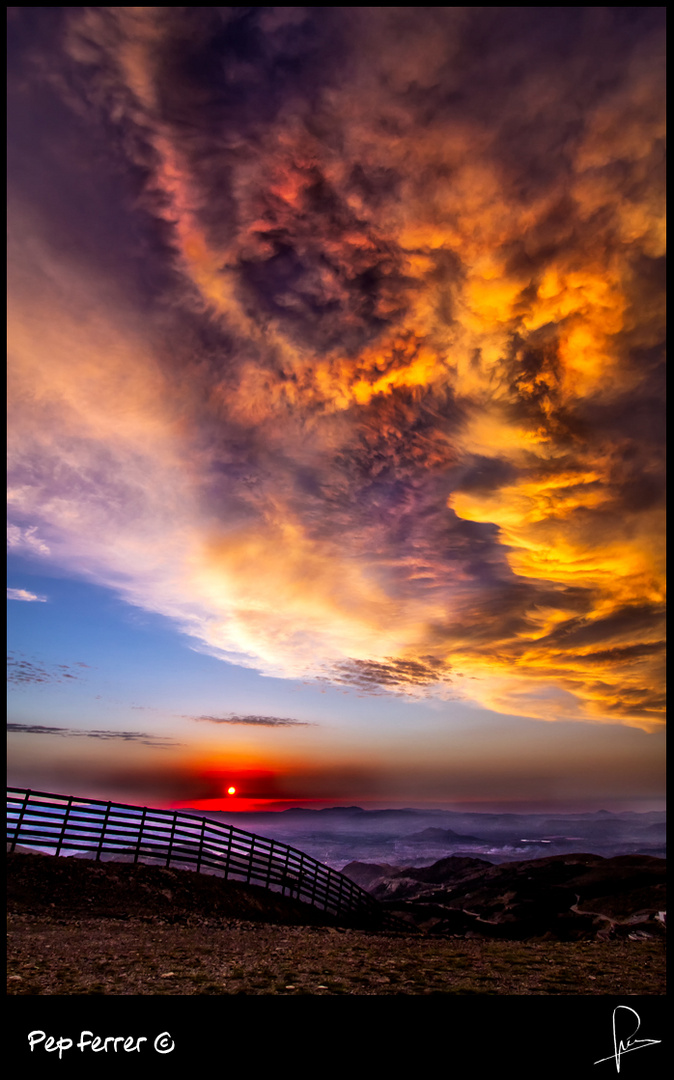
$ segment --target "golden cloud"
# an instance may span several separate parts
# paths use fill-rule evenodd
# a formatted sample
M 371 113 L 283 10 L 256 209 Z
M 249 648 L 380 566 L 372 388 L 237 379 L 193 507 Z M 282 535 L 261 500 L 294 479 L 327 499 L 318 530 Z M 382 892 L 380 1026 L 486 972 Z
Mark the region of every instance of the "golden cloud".
M 502 712 L 654 726 L 662 716 L 661 652 L 664 593 L 661 427 L 663 77 L 655 16 L 644 13 L 634 33 L 607 9 L 541 10 L 525 24 L 513 9 L 444 9 L 409 18 L 409 9 L 331 9 L 324 26 L 309 8 L 282 17 L 257 8 L 190 14 L 190 9 L 87 9 L 67 12 L 63 54 L 41 57 L 43 77 L 78 118 L 66 135 L 83 156 L 89 139 L 76 124 L 113 125 L 118 166 L 135 195 L 120 201 L 119 264 L 145 236 L 137 287 L 99 255 L 66 259 L 26 193 L 17 223 L 11 371 L 13 485 L 21 515 L 44 526 L 56 558 L 83 565 L 137 603 L 170 616 L 208 649 L 273 674 L 306 675 L 409 693 L 461 694 Z M 67 204 L 68 227 L 83 237 L 103 208 L 94 192 L 89 206 Z M 57 155 L 57 191 L 74 181 Z M 606 49 L 594 55 L 598 21 Z M 572 42 L 563 60 L 556 39 Z

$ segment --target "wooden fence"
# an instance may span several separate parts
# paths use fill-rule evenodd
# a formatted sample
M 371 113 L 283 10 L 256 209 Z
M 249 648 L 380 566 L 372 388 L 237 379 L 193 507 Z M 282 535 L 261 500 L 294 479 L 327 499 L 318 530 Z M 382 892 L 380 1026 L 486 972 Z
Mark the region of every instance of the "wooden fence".
M 17 845 L 47 849 L 57 855 L 70 851 L 99 860 L 104 856 L 117 855 L 119 859 L 218 874 L 226 879 L 256 884 L 307 903 L 350 925 L 404 929 L 370 895 L 344 875 L 290 846 L 212 820 L 175 811 L 155 809 L 15 788 L 7 788 L 7 851 L 14 851 Z

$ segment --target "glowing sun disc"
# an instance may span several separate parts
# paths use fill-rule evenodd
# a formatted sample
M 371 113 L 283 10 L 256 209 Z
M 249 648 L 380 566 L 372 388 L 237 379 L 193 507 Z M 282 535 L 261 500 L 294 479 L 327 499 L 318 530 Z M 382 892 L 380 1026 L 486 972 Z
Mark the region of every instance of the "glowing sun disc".
M 234 786 L 230 786 L 227 790 L 227 794 L 229 795 L 233 795 L 236 793 L 236 789 Z

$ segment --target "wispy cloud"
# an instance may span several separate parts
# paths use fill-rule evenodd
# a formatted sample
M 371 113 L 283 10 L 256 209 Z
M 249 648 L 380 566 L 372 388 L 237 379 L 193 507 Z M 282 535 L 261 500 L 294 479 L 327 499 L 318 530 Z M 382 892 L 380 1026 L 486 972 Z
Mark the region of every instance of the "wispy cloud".
M 269 716 L 228 714 L 220 717 L 204 715 L 198 716 L 188 716 L 184 718 L 216 724 L 237 725 L 246 725 L 270 727 L 299 726 L 316 726 L 311 722 L 281 717 Z
M 47 597 L 38 595 L 24 589 L 7 588 L 7 599 L 29 602 L 47 602 Z
M 10 524 L 7 528 L 7 543 L 9 549 L 33 555 L 46 556 L 50 555 L 50 549 L 46 542 L 37 535 L 37 526 L 25 528 Z M 10 504 L 16 497 L 20 497 L 20 493 L 14 491 L 10 488 L 8 492 L 8 500 Z
M 17 733 L 41 735 L 54 735 L 69 738 L 87 738 L 128 742 L 136 742 L 158 748 L 166 748 L 183 745 L 176 740 L 170 738 L 134 731 L 120 731 L 112 729 L 80 729 L 47 725 L 10 722 L 6 725 L 8 733 Z
M 8 683 L 19 686 L 33 684 L 62 682 L 66 679 L 73 680 L 81 680 L 81 675 L 73 671 L 71 665 L 61 664 L 54 664 L 46 665 L 28 659 L 21 654 L 9 653 L 7 659 L 7 679 Z M 77 667 L 88 667 L 86 664 L 76 663 Z
M 168 617 L 211 653 L 280 677 L 329 678 L 362 692 L 461 695 L 498 710 L 531 716 L 654 726 L 662 720 L 664 584 L 663 344 L 664 340 L 664 85 L 662 9 L 70 8 L 39 18 L 15 8 L 10 90 L 23 126 L 10 136 L 10 506 L 13 542 L 39 550 L 38 530 L 49 537 L 49 557 Z M 31 80 L 15 75 L 26 48 L 30 39 Z

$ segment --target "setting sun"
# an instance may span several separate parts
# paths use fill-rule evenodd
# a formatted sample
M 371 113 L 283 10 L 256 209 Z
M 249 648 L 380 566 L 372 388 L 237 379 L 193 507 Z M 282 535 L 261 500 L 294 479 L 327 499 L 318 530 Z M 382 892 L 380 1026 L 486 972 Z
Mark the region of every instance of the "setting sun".
M 229 788 L 228 786 L 227 793 L 228 795 L 232 795 L 236 794 L 236 789 L 234 786 L 230 786 Z

